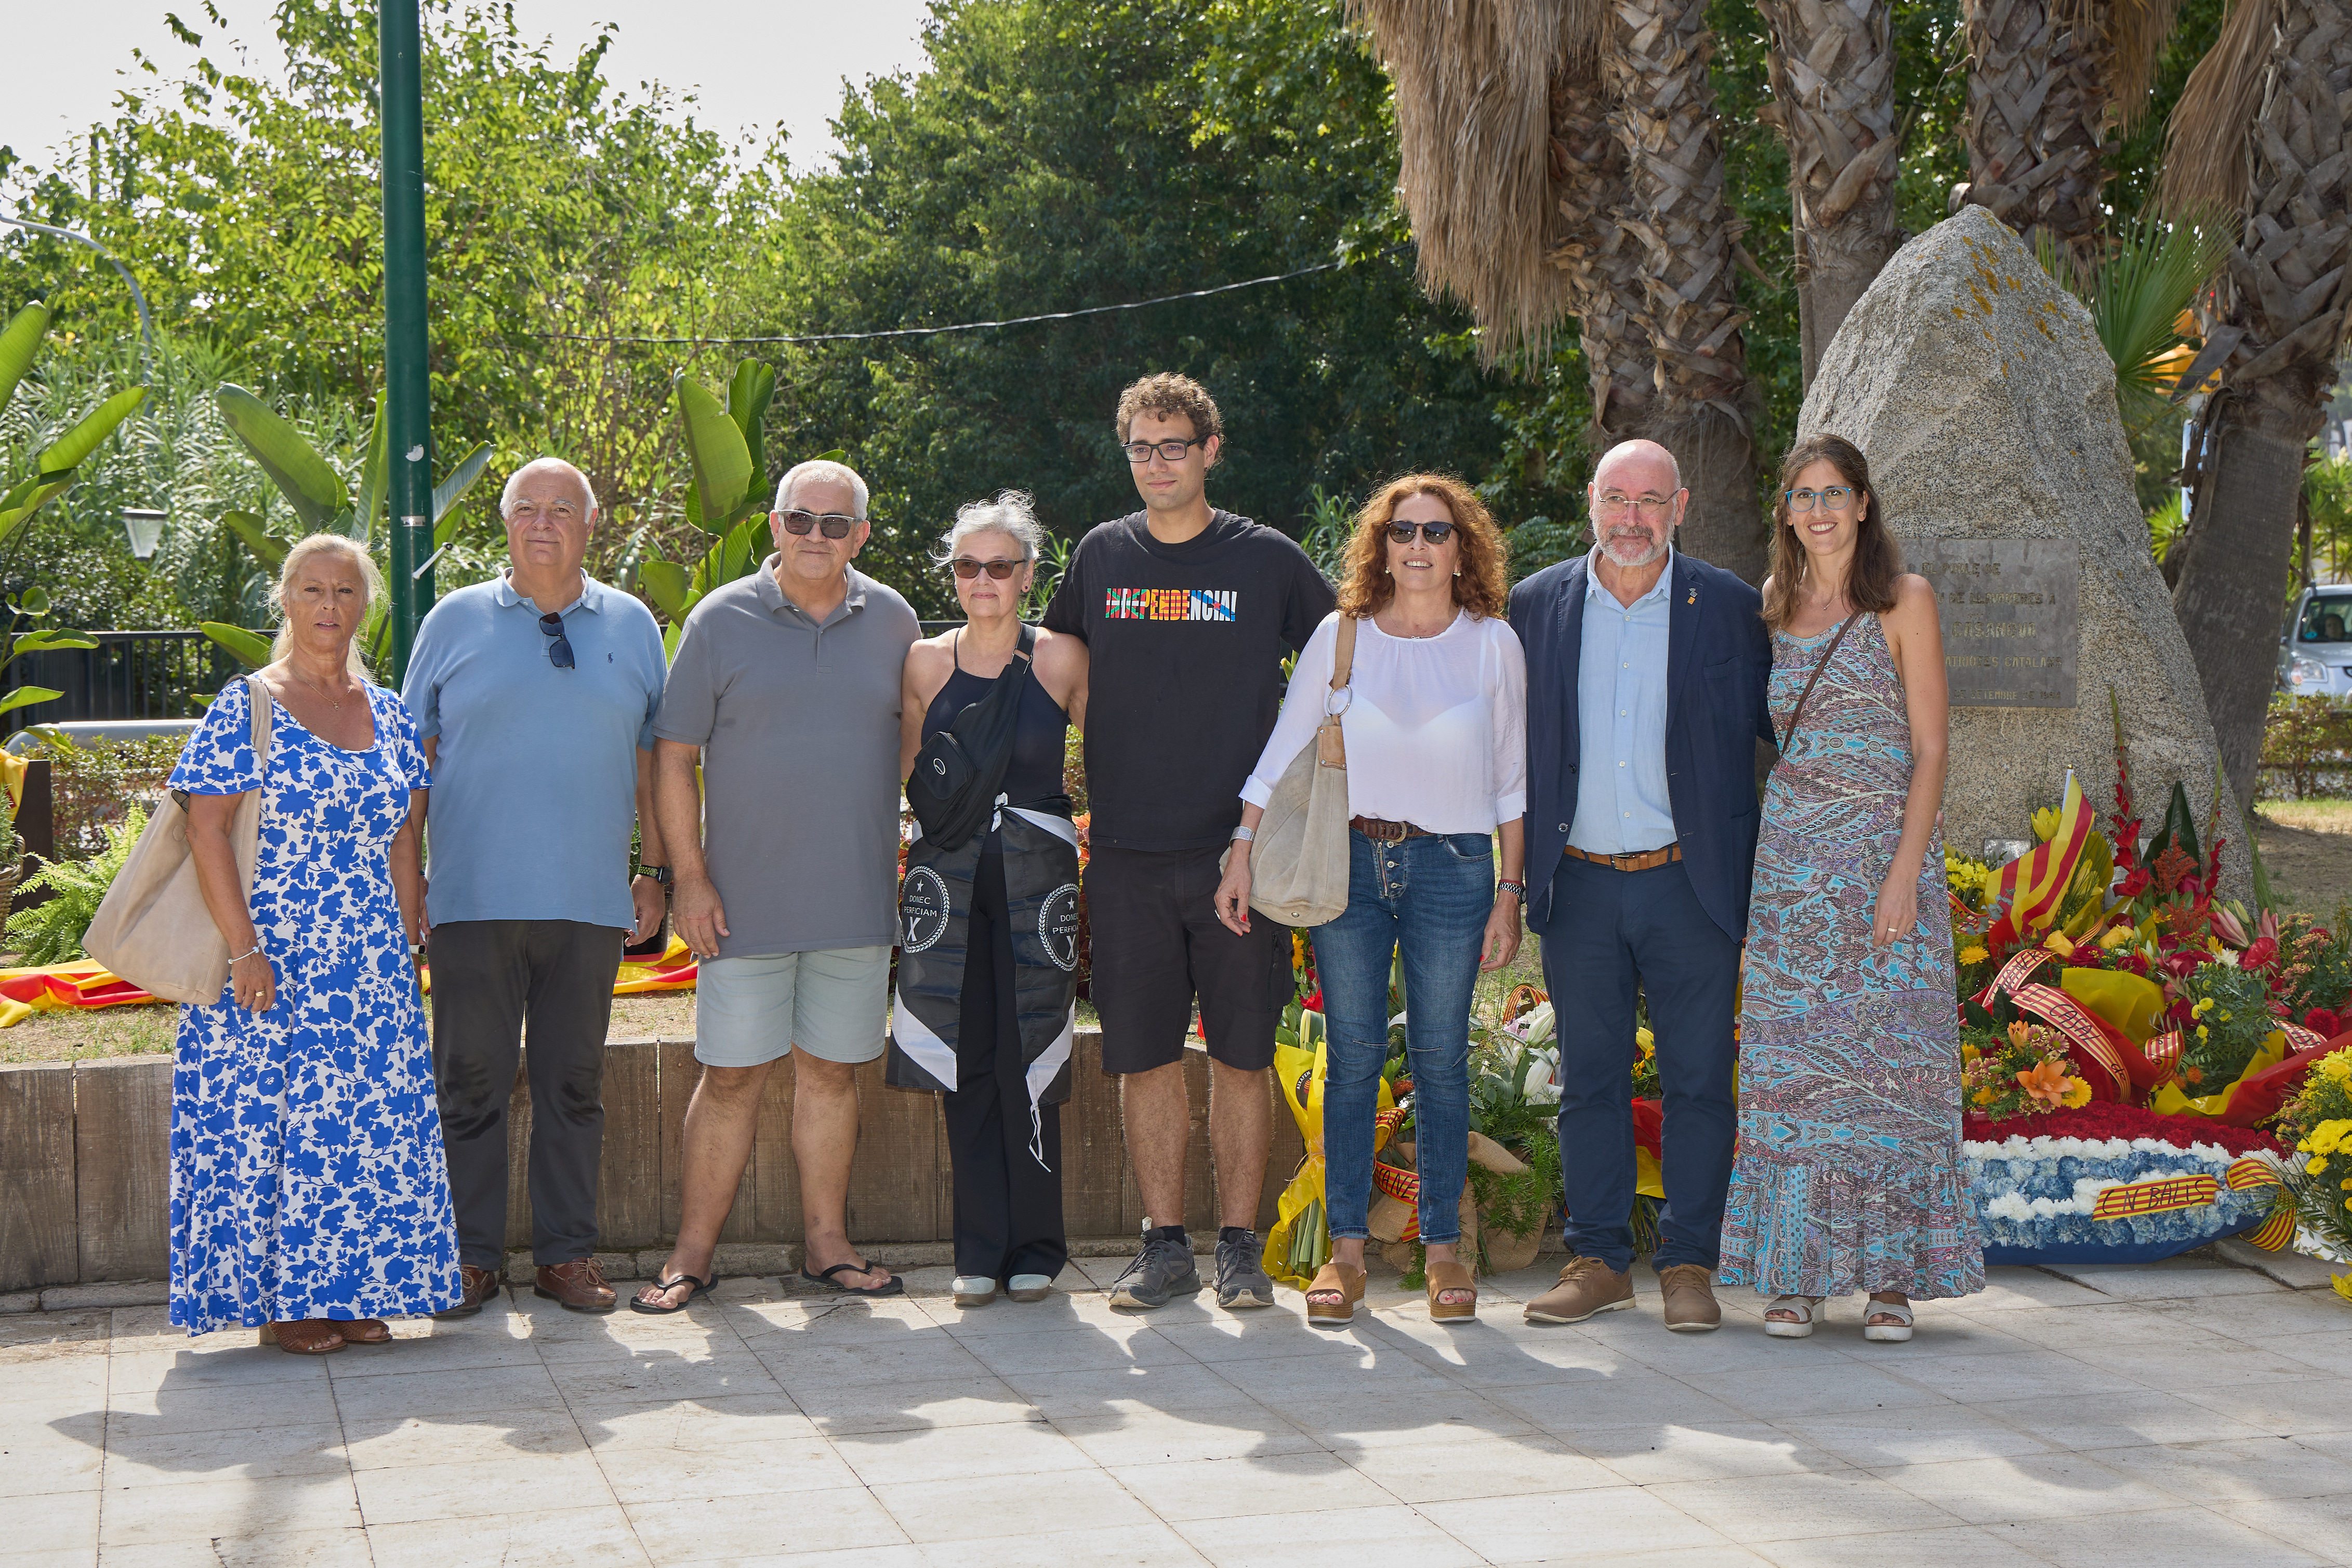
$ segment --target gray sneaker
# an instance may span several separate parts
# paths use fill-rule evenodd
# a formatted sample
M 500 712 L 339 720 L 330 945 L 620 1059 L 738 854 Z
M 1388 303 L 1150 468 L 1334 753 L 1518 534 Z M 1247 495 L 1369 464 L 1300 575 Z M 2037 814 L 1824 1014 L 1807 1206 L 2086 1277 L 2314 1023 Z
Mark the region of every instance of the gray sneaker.
M 1152 1236 L 1147 1227 L 1141 1250 L 1112 1285 L 1108 1303 L 1115 1308 L 1145 1310 L 1160 1307 L 1177 1294 L 1199 1291 L 1202 1284 L 1188 1243 L 1171 1238 Z
M 1262 1247 L 1256 1232 L 1245 1230 L 1238 1239 L 1219 1241 L 1216 1250 L 1216 1295 L 1220 1305 L 1230 1310 L 1271 1306 L 1274 1301 L 1273 1283 L 1261 1264 Z

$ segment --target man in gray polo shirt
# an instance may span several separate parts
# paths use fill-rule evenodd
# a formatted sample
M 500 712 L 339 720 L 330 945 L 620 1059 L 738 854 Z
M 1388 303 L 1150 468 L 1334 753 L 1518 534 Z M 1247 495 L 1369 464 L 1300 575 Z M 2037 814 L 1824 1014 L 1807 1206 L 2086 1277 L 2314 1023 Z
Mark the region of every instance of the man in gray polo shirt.
M 582 567 L 597 506 L 584 476 L 562 459 L 539 458 L 510 476 L 501 501 L 511 563 L 504 574 L 443 598 L 421 625 L 403 689 L 432 768 L 427 894 L 436 1077 L 460 1246 L 462 1299 L 440 1317 L 471 1316 L 499 1290 L 508 1227 L 508 1106 L 526 1028 L 533 1115 L 528 1164 L 536 1292 L 576 1312 L 611 1312 L 616 1301 L 594 1262 L 602 1124 L 601 1082 L 614 977 L 626 931 L 643 938 L 660 924 L 665 868 L 659 829 L 650 817 L 652 721 L 665 683 L 661 632 L 637 600 L 588 578 Z M 644 873 L 631 879 L 632 822 L 641 829 Z
M 778 551 L 755 574 L 711 591 L 687 619 L 656 723 L 656 807 L 676 872 L 672 918 L 698 958 L 696 1055 L 703 1069 L 685 1121 L 679 1240 L 662 1273 L 630 1301 L 641 1312 L 677 1312 L 710 1283 L 712 1255 L 750 1153 L 764 1081 L 773 1060 L 794 1051 L 793 1135 L 804 1222 L 803 1275 L 814 1282 L 865 1295 L 901 1294 L 901 1281 L 861 1259 L 845 1234 L 845 1197 L 858 1121 L 854 1068 L 884 1051 L 888 964 L 896 932 L 900 675 L 919 622 L 904 598 L 850 566 L 868 536 L 866 484 L 842 464 L 818 460 L 796 465 L 780 482 L 771 524 Z

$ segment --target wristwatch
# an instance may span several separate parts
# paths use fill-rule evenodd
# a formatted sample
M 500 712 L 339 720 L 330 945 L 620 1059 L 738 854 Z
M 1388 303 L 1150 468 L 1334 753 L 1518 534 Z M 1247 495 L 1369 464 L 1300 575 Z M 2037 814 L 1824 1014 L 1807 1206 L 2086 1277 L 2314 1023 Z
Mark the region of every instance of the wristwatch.
M 1497 893 L 1507 892 L 1524 902 L 1527 890 L 1523 883 L 1514 881 L 1505 880 L 1497 883 Z
M 1236 825 L 1232 831 L 1231 837 L 1232 841 L 1255 841 L 1255 829 L 1247 826 Z
M 674 875 L 672 869 L 666 865 L 641 864 L 636 869 L 636 874 L 653 877 L 658 885 L 667 888 L 673 884 Z

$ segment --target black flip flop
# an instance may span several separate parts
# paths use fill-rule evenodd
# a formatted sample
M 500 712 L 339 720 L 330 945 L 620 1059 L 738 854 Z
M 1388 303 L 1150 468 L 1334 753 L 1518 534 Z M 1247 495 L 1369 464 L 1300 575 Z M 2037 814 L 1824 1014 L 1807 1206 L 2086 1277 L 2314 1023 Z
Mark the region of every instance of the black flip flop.
M 657 1278 L 655 1283 L 657 1291 L 664 1294 L 679 1283 L 688 1283 L 693 1287 L 686 1300 L 675 1305 L 646 1305 L 633 1292 L 628 1303 L 632 1311 L 651 1315 L 669 1315 L 686 1310 L 697 1297 L 709 1293 L 714 1287 L 715 1278 L 705 1280 L 688 1274 L 681 1273 L 667 1281 Z
M 904 1283 L 901 1278 L 894 1274 L 886 1285 L 868 1289 L 844 1284 L 834 1277 L 844 1272 L 872 1272 L 874 1268 L 870 1263 L 845 1262 L 814 1273 L 803 1268 L 800 1272 L 803 1279 L 812 1284 L 849 1295 L 868 1298 L 894 1297 L 904 1294 Z

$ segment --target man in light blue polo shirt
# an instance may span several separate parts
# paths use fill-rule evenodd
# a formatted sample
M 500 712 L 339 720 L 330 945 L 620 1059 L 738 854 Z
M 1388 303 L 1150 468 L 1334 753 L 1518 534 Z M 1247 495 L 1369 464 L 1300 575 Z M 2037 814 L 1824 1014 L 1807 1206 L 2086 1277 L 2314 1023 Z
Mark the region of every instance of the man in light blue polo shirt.
M 562 459 L 540 458 L 514 473 L 501 499 L 511 564 L 499 579 L 458 590 L 438 602 L 422 623 L 403 688 L 435 776 L 427 822 L 427 894 L 436 1084 L 460 1244 L 463 1300 L 441 1317 L 472 1316 L 499 1288 L 507 1228 L 507 1105 L 527 1024 L 533 1116 L 528 1173 L 537 1293 L 578 1312 L 610 1312 L 617 1301 L 593 1260 L 603 1115 L 601 1082 L 614 981 L 625 941 L 659 926 L 668 871 L 651 803 L 652 727 L 667 671 L 657 623 L 639 601 L 587 577 L 582 565 L 598 508 L 584 476 Z M 632 876 L 632 828 L 643 838 L 637 874 Z

